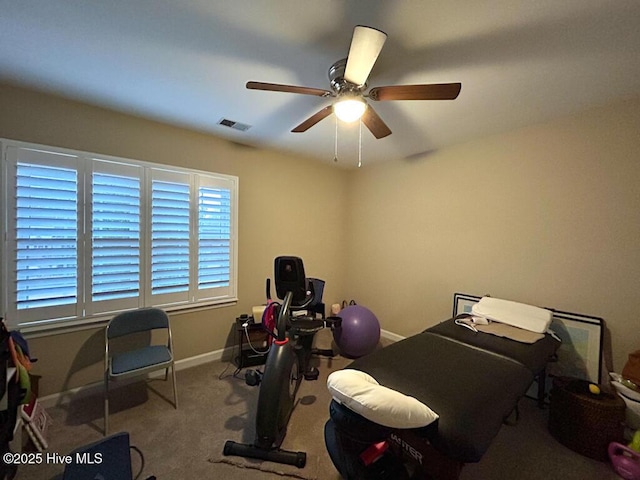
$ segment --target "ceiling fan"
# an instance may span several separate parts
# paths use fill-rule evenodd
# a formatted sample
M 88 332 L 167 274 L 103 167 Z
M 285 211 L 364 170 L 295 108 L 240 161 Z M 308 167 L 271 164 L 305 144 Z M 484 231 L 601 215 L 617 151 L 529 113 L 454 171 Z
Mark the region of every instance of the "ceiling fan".
M 366 102 L 365 98 L 375 101 L 406 100 L 454 100 L 461 90 L 461 83 L 428 84 L 384 86 L 371 88 L 366 94 L 368 77 L 387 38 L 386 33 L 374 28 L 360 25 L 355 27 L 347 59 L 338 60 L 330 67 L 328 72 L 331 90 L 289 85 L 249 81 L 246 85 L 247 89 L 284 92 L 336 98 L 335 102 L 314 114 L 291 131 L 297 133 L 304 132 L 334 112 L 338 118 L 348 122 L 360 119 L 376 138 L 380 139 L 393 133 L 371 106 Z

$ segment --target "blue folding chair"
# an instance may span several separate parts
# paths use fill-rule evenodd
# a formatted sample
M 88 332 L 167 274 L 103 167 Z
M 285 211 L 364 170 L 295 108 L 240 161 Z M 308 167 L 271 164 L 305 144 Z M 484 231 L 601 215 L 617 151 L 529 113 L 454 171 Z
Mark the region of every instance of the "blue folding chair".
M 156 308 L 145 308 L 126 312 L 117 315 L 110 321 L 105 330 L 104 413 L 104 436 L 108 435 L 109 427 L 109 382 L 113 380 L 146 374 L 156 370 L 165 369 L 165 382 L 168 378 L 169 367 L 172 372 L 174 403 L 176 410 L 178 405 L 173 348 L 171 330 L 168 316 L 163 310 Z M 111 343 L 114 339 L 145 332 L 152 332 L 158 330 L 166 330 L 166 344 L 153 344 L 151 339 L 148 345 L 135 347 L 129 350 L 113 352 Z

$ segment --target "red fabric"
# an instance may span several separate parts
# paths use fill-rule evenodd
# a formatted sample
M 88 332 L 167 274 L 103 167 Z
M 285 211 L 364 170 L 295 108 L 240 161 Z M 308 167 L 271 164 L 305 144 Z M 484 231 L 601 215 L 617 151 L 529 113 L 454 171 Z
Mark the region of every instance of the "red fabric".
M 276 319 L 275 315 L 277 304 L 270 301 L 263 313 L 262 320 L 263 327 L 268 331 L 275 334 L 276 323 Z M 267 341 L 270 346 L 273 341 L 273 336 L 270 335 Z

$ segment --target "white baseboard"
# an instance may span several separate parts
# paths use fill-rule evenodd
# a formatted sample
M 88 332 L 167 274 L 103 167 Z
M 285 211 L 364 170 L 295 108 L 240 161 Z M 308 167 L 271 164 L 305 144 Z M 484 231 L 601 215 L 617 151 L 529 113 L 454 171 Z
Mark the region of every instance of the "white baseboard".
M 215 361 L 221 359 L 225 353 L 230 353 L 235 347 L 227 347 L 227 348 L 205 353 L 199 355 L 176 361 L 176 370 L 178 371 L 194 367 Z
M 104 387 L 103 382 L 97 382 L 78 387 L 62 392 L 49 395 L 39 398 L 39 402 L 46 408 L 51 408 L 55 406 L 68 403 L 72 398 L 75 400 L 92 395 L 98 395 L 102 394 Z M 232 354 L 233 346 L 179 360 L 175 362 L 176 371 L 182 370 L 194 367 L 219 360 L 226 354 Z M 381 337 L 395 342 L 404 339 L 405 337 L 383 329 L 381 329 Z M 148 375 L 152 378 L 156 378 L 163 375 L 162 370 Z M 134 379 L 128 380 L 119 381 L 120 387 L 137 380 Z
M 381 329 L 381 337 L 385 338 L 394 342 L 396 342 L 405 339 L 406 337 L 397 334 L 383 329 Z
M 38 399 L 41 404 L 46 408 L 51 408 L 55 406 L 68 403 L 73 398 L 74 400 L 93 395 L 101 395 L 105 385 L 100 381 L 74 388 L 66 391 L 45 396 Z M 225 353 L 231 353 L 234 347 L 228 347 L 226 348 L 175 361 L 175 365 L 176 371 L 187 369 L 215 361 L 221 359 Z M 125 379 L 118 382 L 121 387 L 136 381 L 135 377 L 134 379 Z M 155 378 L 163 376 L 163 371 L 158 371 L 149 374 L 149 378 Z

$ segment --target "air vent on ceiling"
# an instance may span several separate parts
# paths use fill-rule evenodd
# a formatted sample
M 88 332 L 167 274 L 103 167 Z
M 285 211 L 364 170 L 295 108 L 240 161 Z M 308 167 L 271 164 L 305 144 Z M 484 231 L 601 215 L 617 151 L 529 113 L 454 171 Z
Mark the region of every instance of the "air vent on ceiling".
M 217 124 L 221 125 L 241 131 L 247 131 L 250 127 L 251 129 L 251 125 L 245 124 L 228 119 L 224 118 L 222 118 Z

